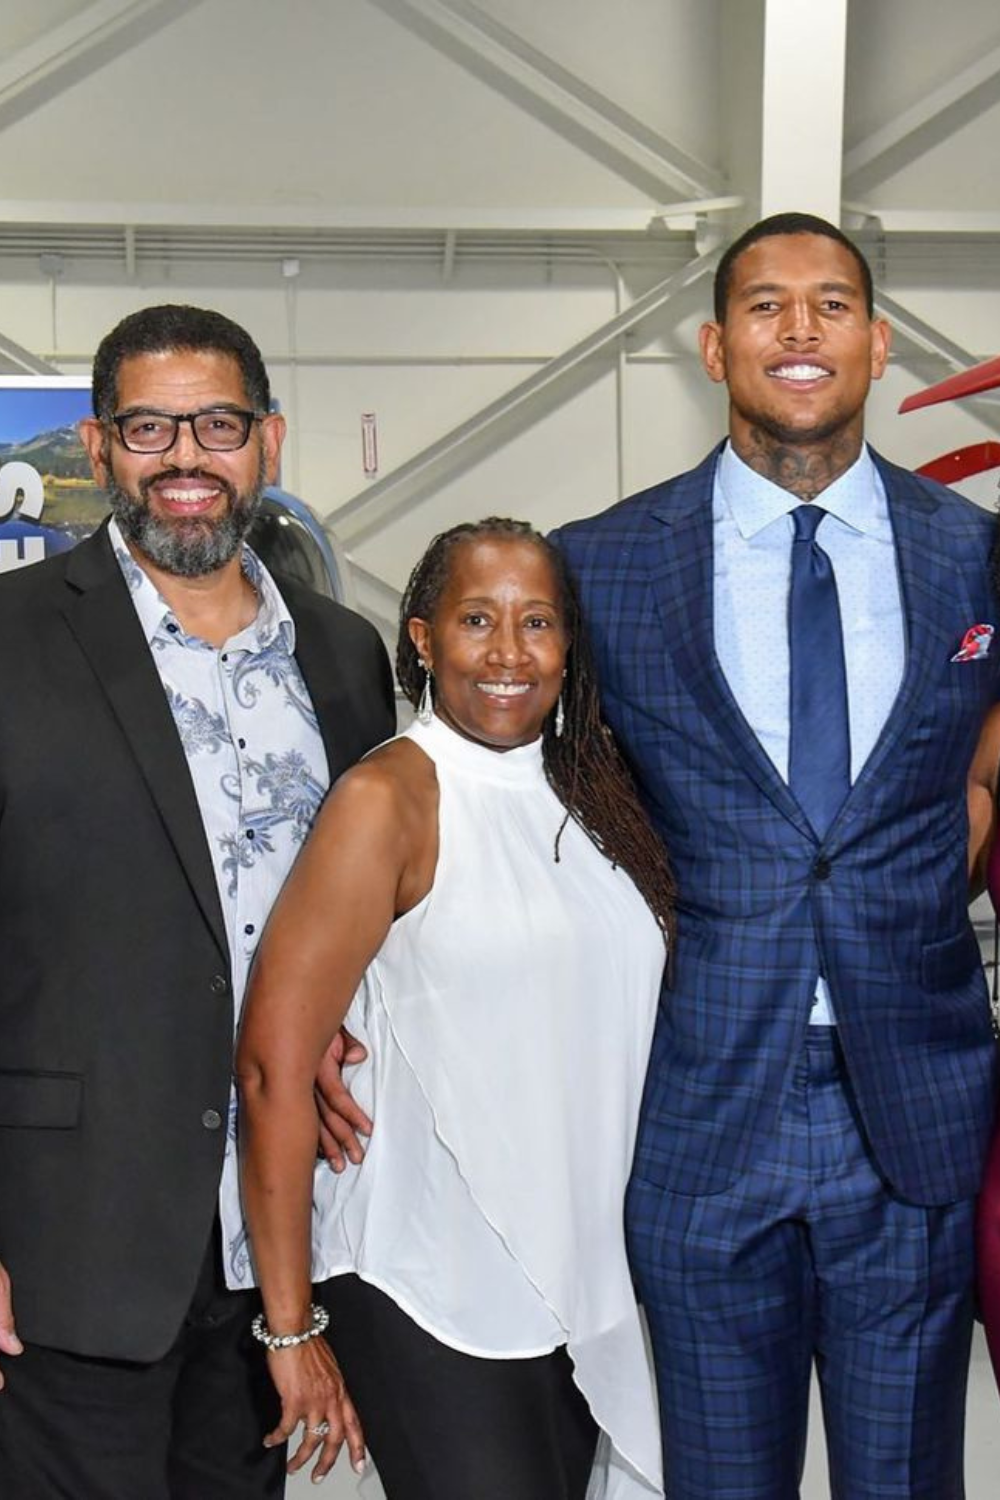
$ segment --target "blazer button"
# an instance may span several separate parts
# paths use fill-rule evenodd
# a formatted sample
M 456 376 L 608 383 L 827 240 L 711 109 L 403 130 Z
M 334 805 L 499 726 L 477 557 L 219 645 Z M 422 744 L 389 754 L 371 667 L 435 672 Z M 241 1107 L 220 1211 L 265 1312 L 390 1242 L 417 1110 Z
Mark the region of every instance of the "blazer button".
M 212 978 L 210 986 L 213 993 L 220 996 L 225 995 L 228 991 L 229 987 L 227 979 L 222 975 L 217 975 Z
M 816 859 L 811 872 L 817 880 L 825 881 L 832 874 L 832 864 L 830 860 L 821 856 Z
M 202 1114 L 201 1121 L 205 1129 L 214 1131 L 221 1127 L 222 1118 L 219 1112 L 214 1109 L 207 1109 Z

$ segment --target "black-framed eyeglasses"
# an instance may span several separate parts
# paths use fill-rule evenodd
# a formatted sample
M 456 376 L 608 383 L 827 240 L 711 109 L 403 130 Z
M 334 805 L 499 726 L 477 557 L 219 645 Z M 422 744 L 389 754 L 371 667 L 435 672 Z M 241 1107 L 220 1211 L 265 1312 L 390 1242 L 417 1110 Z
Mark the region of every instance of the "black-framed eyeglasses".
M 134 453 L 155 454 L 164 452 L 175 446 L 181 423 L 190 424 L 194 438 L 200 447 L 208 451 L 237 451 L 246 445 L 253 424 L 262 418 L 253 411 L 224 407 L 216 407 L 185 414 L 180 414 L 150 409 L 138 409 L 111 417 L 125 448 Z

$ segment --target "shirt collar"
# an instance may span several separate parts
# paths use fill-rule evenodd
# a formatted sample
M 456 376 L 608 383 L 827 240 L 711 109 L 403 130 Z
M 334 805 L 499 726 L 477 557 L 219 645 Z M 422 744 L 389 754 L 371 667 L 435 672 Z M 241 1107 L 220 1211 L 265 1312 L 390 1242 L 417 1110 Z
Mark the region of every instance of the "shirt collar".
M 293 619 L 271 575 L 257 554 L 244 543 L 241 559 L 243 571 L 258 595 L 258 609 L 254 620 L 226 643 L 227 648 L 260 651 L 271 646 L 279 638 L 284 649 L 291 655 L 295 647 L 295 628 Z M 148 643 L 164 631 L 174 638 L 188 639 L 173 612 L 147 574 L 128 549 L 116 520 L 112 518 L 109 524 L 109 538 Z
M 731 443 L 727 442 L 720 457 L 715 480 L 743 539 L 751 539 L 780 517 L 791 513 L 801 502 L 796 495 L 756 472 L 735 453 Z M 816 503 L 855 531 L 881 536 L 888 524 L 888 510 L 883 486 L 867 446 L 863 445 L 856 462 L 818 495 Z

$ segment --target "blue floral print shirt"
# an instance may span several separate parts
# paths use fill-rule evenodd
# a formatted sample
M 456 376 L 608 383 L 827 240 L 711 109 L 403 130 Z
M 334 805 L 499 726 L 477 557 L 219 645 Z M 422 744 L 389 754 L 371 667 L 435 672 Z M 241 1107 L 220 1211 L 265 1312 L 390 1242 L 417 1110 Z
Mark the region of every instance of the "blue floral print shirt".
M 230 950 L 234 1003 L 234 1025 L 238 1022 L 251 962 L 268 913 L 310 828 L 328 785 L 328 765 L 312 702 L 294 656 L 295 625 L 272 577 L 256 555 L 244 546 L 243 567 L 260 600 L 254 621 L 218 648 L 186 633 L 150 579 L 127 549 L 117 524 L 111 521 L 110 538 L 161 679 L 188 762 L 215 871 Z M 236 1087 L 231 1091 L 225 1161 L 220 1191 L 226 1278 L 232 1288 L 255 1284 L 239 1196 L 236 1144 Z

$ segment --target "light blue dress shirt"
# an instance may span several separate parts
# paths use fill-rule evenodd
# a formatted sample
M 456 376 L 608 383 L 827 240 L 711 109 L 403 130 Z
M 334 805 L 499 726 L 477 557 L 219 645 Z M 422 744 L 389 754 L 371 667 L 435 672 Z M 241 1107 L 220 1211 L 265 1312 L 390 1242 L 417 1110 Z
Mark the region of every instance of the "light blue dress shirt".
M 747 466 L 727 443 L 716 469 L 713 500 L 714 554 L 714 636 L 717 658 L 739 708 L 783 779 L 788 780 L 789 724 L 789 655 L 787 616 L 793 530 L 791 511 L 803 501 Z M 868 450 L 864 447 L 855 464 L 817 497 L 816 503 L 829 513 L 818 528 L 816 541 L 830 557 L 837 585 L 843 630 L 848 699 L 852 782 L 856 779 L 878 740 L 899 690 L 905 661 L 904 623 L 894 542 L 885 490 Z M 835 1020 L 826 983 L 820 978 L 810 1022 L 828 1025 Z

